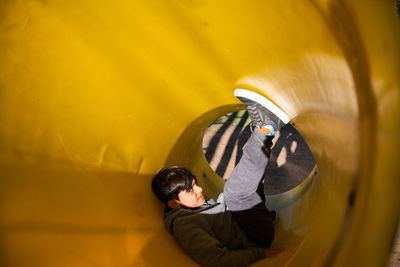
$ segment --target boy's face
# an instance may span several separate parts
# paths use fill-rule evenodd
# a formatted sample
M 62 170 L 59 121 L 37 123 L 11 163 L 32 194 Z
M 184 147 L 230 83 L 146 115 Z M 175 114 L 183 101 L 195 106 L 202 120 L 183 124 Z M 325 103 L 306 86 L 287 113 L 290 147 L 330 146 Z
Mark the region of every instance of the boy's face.
M 206 202 L 202 193 L 202 188 L 196 184 L 194 179 L 193 178 L 192 184 L 192 188 L 190 192 L 188 192 L 185 190 L 182 191 L 178 194 L 179 202 L 182 205 L 191 208 L 193 208 L 201 206 Z

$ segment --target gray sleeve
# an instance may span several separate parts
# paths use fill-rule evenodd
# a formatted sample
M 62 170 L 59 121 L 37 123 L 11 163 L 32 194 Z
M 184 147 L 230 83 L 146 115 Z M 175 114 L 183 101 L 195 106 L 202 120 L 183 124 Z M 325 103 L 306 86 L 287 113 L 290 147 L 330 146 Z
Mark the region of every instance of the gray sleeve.
M 184 227 L 176 227 L 179 229 L 175 229 L 175 236 L 186 253 L 196 262 L 203 266 L 211 267 L 218 266 L 246 266 L 260 259 L 265 258 L 265 248 L 250 247 L 246 249 L 234 250 L 230 250 L 210 234 L 200 228 L 196 228 L 185 231 Z

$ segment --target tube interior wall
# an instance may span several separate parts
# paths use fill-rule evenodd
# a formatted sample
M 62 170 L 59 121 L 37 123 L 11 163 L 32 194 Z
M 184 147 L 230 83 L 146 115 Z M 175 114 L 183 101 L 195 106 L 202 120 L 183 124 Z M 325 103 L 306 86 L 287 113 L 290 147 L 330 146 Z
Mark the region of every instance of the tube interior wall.
M 243 108 L 233 94 L 234 88 L 246 88 L 264 95 L 284 110 L 310 147 L 318 165 L 318 172 L 299 187 L 273 199 L 283 216 L 274 245 L 288 248 L 279 257 L 258 262 L 261 267 L 266 262 L 288 266 L 382 266 L 387 262 L 399 215 L 398 209 L 400 184 L 398 163 L 399 131 L 399 25 L 396 9 L 381 0 L 357 1 L 207 1 L 80 1 L 1 1 L 0 6 L 0 202 L 1 263 L 5 266 L 189 266 L 195 265 L 163 227 L 162 206 L 151 193 L 150 182 L 153 175 L 167 164 L 180 164 L 193 169 L 209 195 L 216 196 L 224 184 L 209 167 L 201 150 L 201 140 L 207 125 L 223 114 Z

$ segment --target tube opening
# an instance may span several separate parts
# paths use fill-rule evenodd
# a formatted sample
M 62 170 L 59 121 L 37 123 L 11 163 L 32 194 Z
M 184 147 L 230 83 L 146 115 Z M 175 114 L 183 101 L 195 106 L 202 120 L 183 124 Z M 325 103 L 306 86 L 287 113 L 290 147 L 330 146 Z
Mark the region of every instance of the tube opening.
M 275 195 L 289 191 L 301 184 L 315 170 L 316 163 L 311 151 L 306 142 L 294 126 L 288 123 L 275 134 L 270 160 L 265 171 L 264 180 L 265 195 Z M 229 178 L 231 172 L 241 158 L 243 148 L 246 144 L 251 134 L 250 123 L 251 121 L 246 110 L 239 110 L 224 115 L 216 119 L 205 131 L 202 143 L 203 152 L 206 159 L 210 166 L 218 176 L 225 180 Z

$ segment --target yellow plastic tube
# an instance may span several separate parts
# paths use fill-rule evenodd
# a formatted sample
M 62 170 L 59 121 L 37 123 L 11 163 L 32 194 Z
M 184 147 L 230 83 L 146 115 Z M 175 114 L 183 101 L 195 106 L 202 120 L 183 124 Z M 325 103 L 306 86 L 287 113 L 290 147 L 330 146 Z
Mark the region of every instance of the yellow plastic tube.
M 284 246 L 287 250 L 276 258 L 260 261 L 255 265 L 276 264 L 282 266 L 384 266 L 387 262 L 399 216 L 400 185 L 398 157 L 399 141 L 399 22 L 392 4 L 382 0 L 226 1 L 195 0 L 191 1 L 103 1 L 14 0 L 0 2 L 0 259 L 2 266 L 189 266 L 195 265 L 163 227 L 162 206 L 151 193 L 150 180 L 163 165 L 178 164 L 194 169 L 207 193 L 215 197 L 224 185 L 205 161 L 201 148 L 202 133 L 213 120 L 229 112 L 243 108 L 231 93 L 238 87 L 253 90 L 271 99 L 290 116 L 293 124 L 309 144 L 318 165 L 318 172 L 296 188 L 284 194 L 268 197 L 283 216 L 274 246 Z

